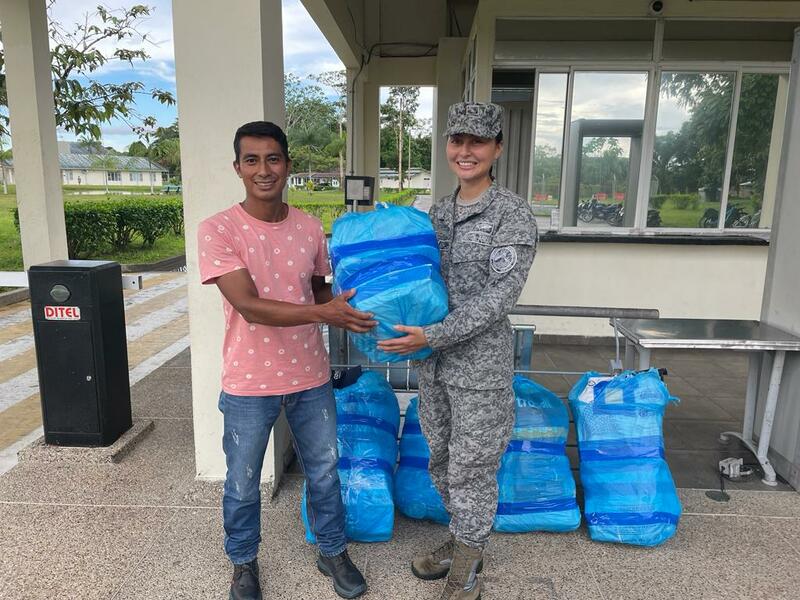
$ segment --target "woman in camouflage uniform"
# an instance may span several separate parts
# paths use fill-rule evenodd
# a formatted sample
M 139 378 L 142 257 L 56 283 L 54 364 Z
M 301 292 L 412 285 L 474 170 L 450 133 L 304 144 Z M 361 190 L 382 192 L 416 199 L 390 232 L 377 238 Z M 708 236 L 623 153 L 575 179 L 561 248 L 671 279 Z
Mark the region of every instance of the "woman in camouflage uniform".
M 432 552 L 414 557 L 411 570 L 418 577 L 431 580 L 448 577 L 441 600 L 478 600 L 482 586 L 477 576 L 483 565 L 483 554 L 496 513 L 498 494 L 496 473 L 513 428 L 514 416 L 512 329 L 507 315 L 517 302 L 527 278 L 537 248 L 537 228 L 529 203 L 494 182 L 490 169 L 502 152 L 502 107 L 487 103 L 459 103 L 450 107 L 446 133 L 448 164 L 460 181 L 457 190 L 434 203 L 430 214 L 441 252 L 443 277 L 449 293 L 450 314 L 441 322 L 425 327 L 396 326 L 405 336 L 381 342 L 380 349 L 405 354 L 430 346 L 435 352 L 419 364 L 419 420 L 431 450 L 429 472 L 451 516 L 449 541 Z

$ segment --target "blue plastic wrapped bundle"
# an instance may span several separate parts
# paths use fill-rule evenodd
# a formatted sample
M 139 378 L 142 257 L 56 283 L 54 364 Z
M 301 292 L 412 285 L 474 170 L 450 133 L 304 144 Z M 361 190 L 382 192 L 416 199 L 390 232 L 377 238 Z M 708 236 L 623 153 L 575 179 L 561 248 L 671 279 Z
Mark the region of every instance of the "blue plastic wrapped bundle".
M 505 532 L 551 531 L 571 531 L 579 526 L 581 517 L 576 498 L 576 488 L 565 449 L 569 420 L 567 409 L 557 396 L 536 382 L 521 376 L 513 378 L 516 401 L 515 427 L 509 445 L 502 458 L 498 474 L 499 502 L 494 524 L 495 530 Z
M 428 519 L 445 524 L 449 523 L 450 517 L 438 492 L 431 481 L 428 469 L 430 454 L 429 448 L 420 428 L 418 416 L 418 399 L 414 397 L 407 408 L 400 444 L 400 456 L 399 463 L 395 476 L 395 500 L 398 510 L 407 517 L 418 519 Z
M 337 409 L 337 437 L 339 456 L 339 473 L 342 497 L 346 513 L 346 534 L 349 540 L 364 542 L 385 541 L 391 538 L 394 522 L 393 473 L 397 455 L 397 437 L 399 425 L 399 408 L 397 398 L 385 378 L 374 372 L 364 372 L 356 383 L 345 388 L 334 390 Z M 301 510 L 307 541 L 314 544 L 316 540 L 310 527 L 307 511 L 306 490 L 304 485 Z
M 590 535 L 594 540 L 649 546 L 659 545 L 675 534 L 681 512 L 681 507 L 668 465 L 665 460 L 662 427 L 663 412 L 668 403 L 678 401 L 669 394 L 656 369 L 641 372 L 627 371 L 613 378 L 603 377 L 593 372 L 586 373 L 570 391 L 569 398 L 576 424 L 580 457 L 580 473 L 585 495 L 585 515 Z
M 334 293 L 355 288 L 357 292 L 350 302 L 356 309 L 372 313 L 378 323 L 370 332 L 350 335 L 356 346 L 372 360 L 378 362 L 393 362 L 425 358 L 431 354 L 430 348 L 403 356 L 378 350 L 376 345 L 379 341 L 405 335 L 393 329 L 395 325 L 425 326 L 441 321 L 448 314 L 448 300 L 446 288 L 440 274 L 440 259 L 437 240 L 428 216 L 415 208 L 379 204 L 374 211 L 363 213 L 347 213 L 334 222 L 330 248 L 334 274 Z

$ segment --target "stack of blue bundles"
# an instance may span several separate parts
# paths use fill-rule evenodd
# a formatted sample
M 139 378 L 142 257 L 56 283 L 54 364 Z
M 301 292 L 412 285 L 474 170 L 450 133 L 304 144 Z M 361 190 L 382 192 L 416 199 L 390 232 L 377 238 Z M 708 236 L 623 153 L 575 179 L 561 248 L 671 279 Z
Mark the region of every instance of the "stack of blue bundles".
M 394 325 L 424 326 L 439 322 L 448 314 L 448 300 L 446 288 L 440 274 L 440 259 L 437 240 L 428 216 L 415 208 L 379 204 L 374 211 L 363 213 L 347 213 L 334 222 L 330 248 L 334 274 L 334 290 L 337 294 L 350 289 L 358 290 L 349 303 L 356 309 L 374 314 L 374 318 L 378 323 L 371 331 L 361 334 L 350 333 L 351 338 L 359 350 L 375 362 L 394 362 L 427 357 L 432 351 L 428 348 L 406 356 L 379 351 L 376 346 L 379 341 L 406 335 L 395 330 Z
M 406 412 L 405 421 L 400 442 L 400 456 L 399 463 L 395 476 L 395 502 L 401 513 L 411 518 L 420 519 L 428 519 L 445 524 L 450 523 L 450 517 L 437 490 L 431 480 L 428 469 L 430 454 L 429 448 L 420 428 L 418 416 L 418 398 L 413 398 Z
M 339 473 L 342 497 L 346 513 L 346 534 L 349 540 L 364 542 L 385 541 L 391 538 L 394 522 L 393 473 L 397 455 L 397 437 L 400 417 L 397 398 L 385 378 L 374 372 L 365 372 L 354 385 L 334 390 L 337 409 L 337 438 L 339 454 Z M 310 527 L 307 511 L 306 489 L 304 485 L 301 507 L 302 518 L 305 526 L 307 542 L 315 543 L 316 539 Z
M 651 369 L 643 372 L 627 371 L 613 378 L 600 376 L 593 372 L 586 373 L 570 391 L 569 398 L 575 420 L 580 454 L 580 471 L 585 497 L 585 515 L 590 535 L 596 541 L 616 542 L 647 546 L 658 545 L 674 535 L 682 511 L 673 480 L 664 456 L 662 421 L 666 404 L 678 401 L 670 395 L 657 370 Z
M 575 530 L 579 525 L 581 517 L 576 498 L 576 488 L 565 449 L 569 423 L 568 413 L 563 403 L 555 394 L 531 380 L 521 376 L 515 376 L 513 385 L 516 399 L 515 425 L 509 445 L 502 458 L 498 474 L 499 500 L 494 525 L 495 530 L 505 532 L 551 531 L 556 532 Z

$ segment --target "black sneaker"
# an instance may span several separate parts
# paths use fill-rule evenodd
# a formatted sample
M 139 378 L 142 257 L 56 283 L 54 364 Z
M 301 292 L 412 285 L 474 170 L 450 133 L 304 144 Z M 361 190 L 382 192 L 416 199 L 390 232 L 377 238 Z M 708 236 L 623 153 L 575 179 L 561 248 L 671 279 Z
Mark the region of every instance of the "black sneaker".
M 259 580 L 259 571 L 257 558 L 248 563 L 238 565 L 234 565 L 234 571 L 231 583 L 229 598 L 231 600 L 262 600 L 262 597 Z
M 326 557 L 320 554 L 317 561 L 318 569 L 325 575 L 332 578 L 334 589 L 339 596 L 348 599 L 353 599 L 363 594 L 367 590 L 367 585 L 364 578 L 360 572 L 350 559 L 346 550 L 339 554 L 331 557 Z

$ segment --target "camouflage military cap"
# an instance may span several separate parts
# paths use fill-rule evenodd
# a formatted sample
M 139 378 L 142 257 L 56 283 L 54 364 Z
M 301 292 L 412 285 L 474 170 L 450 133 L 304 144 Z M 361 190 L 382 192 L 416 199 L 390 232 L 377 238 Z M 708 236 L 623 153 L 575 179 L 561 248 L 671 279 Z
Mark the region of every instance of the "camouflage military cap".
M 491 103 L 462 102 L 451 105 L 449 109 L 447 125 L 444 136 L 459 134 L 469 134 L 483 138 L 495 138 L 502 128 L 502 122 L 503 110 L 501 106 Z

